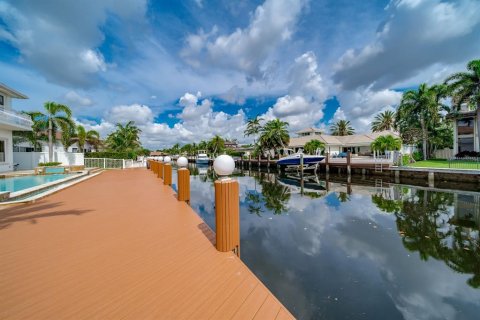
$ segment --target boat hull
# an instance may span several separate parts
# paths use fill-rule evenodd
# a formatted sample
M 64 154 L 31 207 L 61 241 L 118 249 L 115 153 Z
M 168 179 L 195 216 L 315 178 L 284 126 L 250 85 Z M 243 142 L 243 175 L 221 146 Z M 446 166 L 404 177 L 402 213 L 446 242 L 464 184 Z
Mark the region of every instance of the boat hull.
M 277 161 L 277 165 L 284 166 L 289 166 L 300 165 L 300 156 L 296 156 L 294 157 L 286 157 L 281 159 Z M 325 157 L 323 156 L 304 156 L 303 161 L 304 165 L 316 164 L 322 161 Z

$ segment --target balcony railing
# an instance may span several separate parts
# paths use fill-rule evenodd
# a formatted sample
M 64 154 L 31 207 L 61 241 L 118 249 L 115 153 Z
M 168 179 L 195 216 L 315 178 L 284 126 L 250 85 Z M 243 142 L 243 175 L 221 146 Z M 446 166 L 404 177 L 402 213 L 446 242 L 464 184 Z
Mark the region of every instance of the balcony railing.
M 21 113 L 19 113 L 13 110 L 8 110 L 1 108 L 0 109 L 0 122 L 3 123 L 10 125 L 17 126 L 26 129 L 30 129 L 33 124 L 33 123 L 29 117 Z

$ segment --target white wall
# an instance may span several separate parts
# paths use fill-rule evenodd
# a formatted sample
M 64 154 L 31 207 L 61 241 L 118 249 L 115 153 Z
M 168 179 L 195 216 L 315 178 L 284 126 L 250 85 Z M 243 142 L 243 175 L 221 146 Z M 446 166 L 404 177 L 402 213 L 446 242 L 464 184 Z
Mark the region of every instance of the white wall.
M 4 129 L 0 129 L 0 139 L 5 141 L 5 160 L 4 162 L 0 162 L 0 172 L 14 171 L 13 170 L 13 152 L 12 135 L 12 131 L 10 130 Z
M 48 152 L 13 152 L 13 161 L 19 164 L 17 170 L 30 170 L 38 166 L 38 163 L 45 162 L 49 162 L 48 156 Z M 54 156 L 52 161 L 56 162 L 60 162 L 64 165 L 84 165 L 84 153 L 72 153 L 58 152 L 54 152 Z

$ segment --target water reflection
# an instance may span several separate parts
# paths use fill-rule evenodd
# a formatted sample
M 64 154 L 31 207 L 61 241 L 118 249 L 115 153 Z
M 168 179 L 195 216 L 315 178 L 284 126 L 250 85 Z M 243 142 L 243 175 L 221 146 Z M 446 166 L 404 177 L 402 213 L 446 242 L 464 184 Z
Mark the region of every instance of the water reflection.
M 474 319 L 480 312 L 480 246 L 479 240 L 480 218 L 480 196 L 478 192 L 436 190 L 423 187 L 414 187 L 352 177 L 352 182 L 341 176 L 308 176 L 303 182 L 294 176 L 247 170 L 238 172 L 237 177 L 240 183 L 241 229 L 242 259 L 269 288 L 299 319 L 342 318 L 401 319 Z M 212 183 L 215 179 L 213 171 L 207 168 L 204 173 L 192 178 L 192 206 L 210 226 L 214 229 L 214 197 Z

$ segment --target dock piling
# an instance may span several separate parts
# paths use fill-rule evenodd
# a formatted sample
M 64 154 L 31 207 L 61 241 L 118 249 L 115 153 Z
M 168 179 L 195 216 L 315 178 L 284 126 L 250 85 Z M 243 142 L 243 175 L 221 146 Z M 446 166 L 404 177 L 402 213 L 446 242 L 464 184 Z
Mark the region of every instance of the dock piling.
M 164 164 L 163 165 L 163 170 L 160 170 L 161 172 L 163 171 L 163 177 L 164 185 L 169 185 L 169 187 L 172 183 L 172 167 L 170 163 L 166 163 Z
M 190 198 L 190 173 L 188 169 L 186 168 L 179 168 L 177 171 L 177 176 L 178 196 L 178 200 L 181 201 L 185 201 L 189 204 Z
M 225 155 L 221 155 L 214 160 L 214 170 L 221 178 L 215 181 L 215 210 L 216 232 L 216 247 L 218 251 L 223 252 L 233 251 L 238 256 L 240 256 L 240 244 L 239 189 L 238 181 L 226 177 L 232 174 L 235 168 L 235 163 L 232 157 Z

